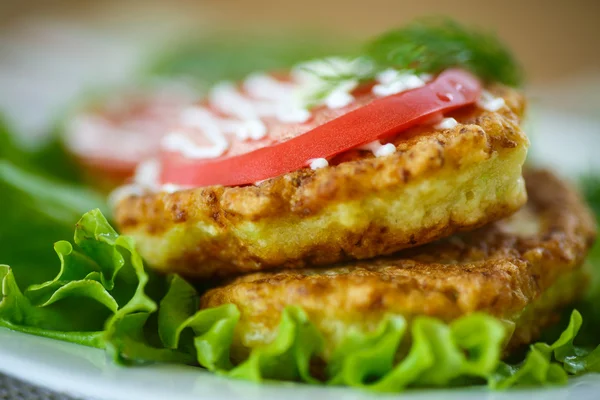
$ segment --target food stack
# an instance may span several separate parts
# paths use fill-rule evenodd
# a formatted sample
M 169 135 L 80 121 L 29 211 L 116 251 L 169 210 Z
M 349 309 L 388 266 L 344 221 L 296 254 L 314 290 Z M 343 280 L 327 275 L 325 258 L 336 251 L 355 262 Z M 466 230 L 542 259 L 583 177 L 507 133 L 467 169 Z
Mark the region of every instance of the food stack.
M 560 311 L 584 294 L 588 278 L 582 265 L 595 236 L 594 219 L 576 191 L 552 173 L 524 166 L 529 142 L 521 127 L 526 104 L 519 88 L 519 70 L 507 51 L 492 37 L 470 32 L 449 22 L 441 25 L 415 24 L 370 42 L 360 57 L 318 59 L 299 64 L 290 71 L 254 73 L 241 82 L 222 82 L 211 89 L 204 100 L 182 108 L 177 121 L 161 140 L 152 157 L 140 164 L 133 179 L 113 193 L 117 223 L 122 233 L 133 237 L 148 266 L 162 273 L 174 273 L 207 287 L 199 302 L 200 310 L 234 304 L 240 317 L 232 336 L 231 359 L 236 363 L 281 339 L 281 327 L 287 318 L 314 328 L 312 339 L 319 342 L 309 359 L 315 376 L 341 374 L 336 362 L 341 351 L 357 353 L 356 363 L 367 363 L 377 348 L 374 344 L 387 328 L 412 333 L 385 352 L 385 363 L 411 359 L 410 343 L 419 343 L 418 335 L 430 335 L 441 322 L 454 326 L 453 335 L 438 337 L 441 344 L 456 340 L 460 357 L 481 351 L 472 327 L 503 328 L 498 338 L 506 354 L 537 339 L 544 328 L 557 321 Z M 476 324 L 473 317 L 492 316 L 502 324 Z M 309 369 L 306 363 L 296 368 L 305 379 Z M 424 375 L 423 382 L 435 384 L 437 378 Z M 382 362 L 366 368 L 375 375 Z M 369 342 L 369 355 L 360 353 Z M 477 366 L 469 372 L 477 377 Z

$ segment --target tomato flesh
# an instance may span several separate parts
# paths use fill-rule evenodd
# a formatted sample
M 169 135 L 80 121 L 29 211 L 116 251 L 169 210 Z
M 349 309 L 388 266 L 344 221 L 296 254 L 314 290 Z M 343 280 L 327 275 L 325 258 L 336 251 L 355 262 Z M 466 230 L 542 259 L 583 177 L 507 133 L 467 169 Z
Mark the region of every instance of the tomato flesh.
M 162 165 L 161 182 L 194 187 L 215 185 L 234 186 L 249 184 L 282 175 L 305 167 L 311 159 L 322 158 L 329 159 L 343 152 L 370 142 L 398 134 L 407 129 L 424 122 L 436 113 L 444 113 L 476 102 L 481 92 L 481 84 L 478 79 L 466 71 L 451 69 L 443 72 L 434 80 L 423 87 L 376 99 L 363 106 L 315 127 L 307 132 L 278 143 L 241 154 L 213 159 L 190 159 L 171 151 L 164 151 L 161 156 Z
M 123 183 L 134 174 L 136 166 L 145 159 L 158 156 L 160 152 L 160 141 L 166 131 L 178 122 L 181 109 L 193 103 L 195 99 L 190 94 L 171 91 L 167 92 L 165 88 L 151 89 L 125 89 L 90 105 L 72 116 L 66 125 L 64 140 L 65 146 L 83 168 L 96 180 L 109 188 L 113 188 Z

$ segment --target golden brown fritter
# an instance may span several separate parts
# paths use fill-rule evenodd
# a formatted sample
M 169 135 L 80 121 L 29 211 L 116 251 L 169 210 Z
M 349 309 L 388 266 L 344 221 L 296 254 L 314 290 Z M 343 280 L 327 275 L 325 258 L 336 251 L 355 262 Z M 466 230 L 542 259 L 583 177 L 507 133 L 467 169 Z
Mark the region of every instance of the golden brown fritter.
M 535 339 L 543 327 L 555 321 L 561 306 L 569 303 L 584 293 L 587 277 L 581 267 L 595 236 L 595 220 L 576 192 L 549 172 L 537 171 L 526 174 L 530 199 L 527 206 L 511 217 L 469 233 L 453 236 L 438 242 L 402 252 L 394 256 L 321 269 L 285 270 L 269 273 L 256 273 L 238 278 L 223 286 L 208 291 L 201 299 L 201 307 L 208 308 L 231 302 L 239 307 L 241 314 L 234 341 L 234 355 L 241 357 L 251 348 L 270 342 L 274 338 L 282 310 L 289 305 L 301 306 L 326 339 L 329 349 L 334 348 L 344 333 L 351 329 L 369 331 L 375 328 L 386 314 L 398 314 L 409 318 L 420 315 L 432 316 L 447 321 L 475 312 L 484 312 L 516 324 L 510 347 L 528 343 Z
M 518 91 L 498 86 L 490 89 L 504 98 L 508 106 L 496 112 L 489 112 L 473 106 L 452 113 L 459 123 L 454 129 L 436 130 L 430 125 L 416 128 L 402 134 L 393 141 L 397 148 L 397 153 L 376 159 L 370 152 L 356 150 L 343 154 L 328 167 L 318 170 L 304 169 L 254 185 L 241 187 L 205 187 L 170 194 L 166 193 L 126 198 L 119 203 L 116 210 L 117 223 L 123 233 L 134 237 L 139 250 L 151 267 L 192 277 L 226 276 L 278 267 L 295 268 L 330 264 L 351 259 L 366 259 L 433 241 L 459 231 L 470 230 L 512 214 L 526 202 L 526 196 L 521 169 L 526 156 L 528 140 L 519 127 L 519 119 L 524 109 L 524 99 Z

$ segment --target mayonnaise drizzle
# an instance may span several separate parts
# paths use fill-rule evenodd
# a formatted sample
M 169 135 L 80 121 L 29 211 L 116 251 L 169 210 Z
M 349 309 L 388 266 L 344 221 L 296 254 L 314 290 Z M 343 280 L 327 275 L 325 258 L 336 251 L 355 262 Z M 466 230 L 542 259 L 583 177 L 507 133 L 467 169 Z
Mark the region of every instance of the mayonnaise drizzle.
M 252 119 L 260 117 L 258 111 L 260 108 L 260 104 L 253 104 L 253 102 L 243 96 L 232 82 L 220 82 L 213 87 L 209 94 L 209 100 L 211 105 L 221 112 L 243 120 L 246 119 Z
M 360 150 L 366 150 L 370 151 L 377 157 L 381 157 L 385 156 L 390 155 L 396 152 L 396 146 L 390 143 L 384 145 L 378 140 L 371 142 L 366 144 L 359 147 Z
M 312 170 L 315 170 L 323 168 L 329 166 L 327 159 L 323 158 L 315 158 L 317 159 L 312 159 L 308 161 L 309 165 Z
M 377 75 L 376 79 L 378 83 L 373 87 L 372 92 L 376 95 L 382 97 L 391 95 L 424 86 L 426 83 L 424 79 L 410 72 L 404 71 L 400 71 L 393 69 L 388 69 L 378 74 Z
M 358 85 L 359 82 L 356 80 L 348 80 L 342 82 L 336 86 L 326 98 L 324 102 L 327 107 L 331 109 L 335 109 L 342 108 L 350 104 L 354 101 L 354 97 L 351 93 Z
M 434 125 L 434 128 L 440 130 L 451 129 L 457 126 L 458 122 L 453 118 L 443 118 L 440 122 Z
M 482 90 L 480 98 L 477 103 L 477 106 L 485 110 L 492 112 L 498 111 L 506 105 L 505 100 L 501 97 L 496 97 L 487 90 Z
M 264 118 L 273 118 L 283 123 L 303 123 L 311 119 L 311 113 L 304 105 L 303 95 L 317 92 L 326 86 L 325 96 L 320 99 L 320 104 L 332 109 L 342 108 L 351 104 L 355 99 L 352 93 L 359 85 L 362 79 L 369 79 L 373 73 L 373 66 L 361 59 L 330 58 L 302 64 L 293 69 L 289 81 L 280 80 L 266 74 L 258 73 L 248 76 L 239 87 L 232 82 L 222 82 L 214 86 L 208 95 L 209 107 L 190 107 L 181 114 L 181 128 L 171 132 L 163 138 L 162 145 L 164 149 L 180 153 L 185 157 L 199 159 L 220 157 L 228 151 L 231 145 L 229 134 L 241 141 L 263 139 L 268 133 Z M 372 89 L 372 93 L 380 97 L 386 96 L 421 87 L 434 77 L 427 74 L 418 75 L 409 70 L 396 70 L 391 68 L 376 74 L 376 83 Z M 391 143 L 383 144 L 378 140 L 360 147 L 360 149 L 371 151 L 377 158 L 396 153 L 396 147 Z M 487 92 L 483 92 L 480 102 L 489 108 L 501 107 L 504 103 L 503 99 L 496 99 Z M 441 115 L 437 121 L 431 121 L 436 129 L 451 129 L 458 123 L 452 118 L 445 118 L 440 121 Z M 323 168 L 329 165 L 325 157 L 307 160 L 308 165 L 313 169 Z M 209 143 L 201 145 L 194 140 L 188 129 L 194 129 L 200 132 Z M 169 191 L 177 190 L 177 186 L 163 186 L 163 190 Z M 335 80 L 345 76 L 356 77 L 356 79 Z
M 165 136 L 162 140 L 161 144 L 164 149 L 177 152 L 189 158 L 215 158 L 224 154 L 229 147 L 229 143 L 217 121 L 209 111 L 200 107 L 190 107 L 182 112 L 181 121 L 184 127 L 195 128 L 201 130 L 205 137 L 214 145 L 210 146 L 198 146 L 194 142 L 185 132 L 178 131 L 174 131 Z
M 254 73 L 246 78 L 243 84 L 244 90 L 251 96 L 258 99 L 271 100 L 286 100 L 294 89 L 295 84 L 282 82 L 266 74 L 260 73 Z
M 142 196 L 146 194 L 159 192 L 172 193 L 191 188 L 189 187 L 172 184 L 167 184 L 161 185 L 159 179 L 161 166 L 159 160 L 153 158 L 140 163 L 137 167 L 131 183 L 118 187 L 109 194 L 108 199 L 109 204 L 113 207 L 117 205 L 122 200 L 131 196 Z
M 210 104 L 221 112 L 242 120 L 252 119 L 256 120 L 262 117 L 274 117 L 283 123 L 304 123 L 310 118 L 310 112 L 300 105 L 294 94 L 297 85 L 279 81 L 267 75 L 261 74 L 255 74 L 248 77 L 243 84 L 248 96 L 241 93 L 235 85 L 230 82 L 222 82 L 214 86 L 209 95 Z

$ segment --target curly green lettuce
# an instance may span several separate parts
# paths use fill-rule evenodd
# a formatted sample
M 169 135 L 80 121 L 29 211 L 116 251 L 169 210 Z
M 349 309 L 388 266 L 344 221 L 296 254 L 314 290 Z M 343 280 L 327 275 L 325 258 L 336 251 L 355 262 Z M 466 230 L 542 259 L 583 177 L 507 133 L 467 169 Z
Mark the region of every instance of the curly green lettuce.
M 491 389 L 505 389 L 510 387 L 564 384 L 570 375 L 600 371 L 600 348 L 576 346 L 574 342 L 582 326 L 582 315 L 574 310 L 565 331 L 551 344 L 537 343 L 532 345 L 520 364 L 509 365 L 500 360 L 507 333 L 505 324 L 488 315 L 478 314 L 463 317 L 449 324 L 427 317 L 417 317 L 409 324 L 402 316 L 390 315 L 371 333 L 350 331 L 323 364 L 325 344 L 323 338 L 300 307 L 288 307 L 283 311 L 277 336 L 269 345 L 251 350 L 247 358 L 238 364 L 231 362 L 230 351 L 240 311 L 232 304 L 199 311 L 199 292 L 180 276 L 160 277 L 146 271 L 131 239 L 117 234 L 98 209 L 85 213 L 76 226 L 73 244 L 62 240 L 53 246 L 60 262 L 56 275 L 44 281 L 24 286 L 18 283 L 25 280 L 22 275 L 42 276 L 35 269 L 49 269 L 48 265 L 31 266 L 15 270 L 6 265 L 0 265 L 1 298 L 0 305 L 0 327 L 104 349 L 120 364 L 163 362 L 196 365 L 226 376 L 258 382 L 269 380 L 289 380 L 332 385 L 341 385 L 381 392 L 397 392 L 409 387 L 448 387 L 487 383 Z M 311 367 L 319 359 L 324 368 L 317 376 Z

